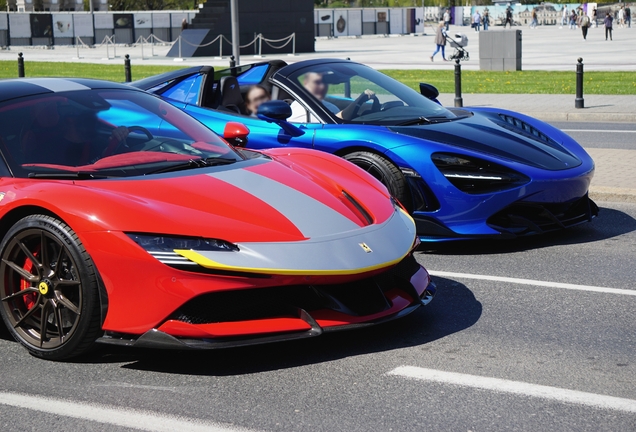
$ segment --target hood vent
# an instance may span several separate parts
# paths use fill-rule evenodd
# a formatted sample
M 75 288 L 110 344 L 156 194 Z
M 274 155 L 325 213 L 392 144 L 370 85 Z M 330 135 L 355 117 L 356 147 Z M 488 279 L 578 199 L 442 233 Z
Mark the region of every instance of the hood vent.
M 344 190 L 342 190 L 342 194 L 344 198 L 345 205 L 351 209 L 360 219 L 364 224 L 366 226 L 373 224 L 373 219 L 363 206 L 354 198 L 348 193 Z

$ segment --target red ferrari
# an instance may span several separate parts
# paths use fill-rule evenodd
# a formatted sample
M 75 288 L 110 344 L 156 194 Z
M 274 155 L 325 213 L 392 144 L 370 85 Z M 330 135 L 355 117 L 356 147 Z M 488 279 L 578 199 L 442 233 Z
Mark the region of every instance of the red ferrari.
M 33 354 L 46 359 L 65 359 L 84 353 L 97 342 L 128 346 L 170 348 L 217 348 L 309 337 L 328 331 L 369 325 L 403 316 L 431 300 L 436 292 L 429 275 L 411 256 L 416 243 L 414 222 L 375 178 L 341 158 L 319 151 L 285 148 L 260 152 L 232 147 L 193 118 L 156 97 L 125 85 L 81 79 L 25 79 L 0 81 L 0 275 L 0 313 L 11 334 Z M 226 139 L 244 139 L 241 125 L 229 125 Z

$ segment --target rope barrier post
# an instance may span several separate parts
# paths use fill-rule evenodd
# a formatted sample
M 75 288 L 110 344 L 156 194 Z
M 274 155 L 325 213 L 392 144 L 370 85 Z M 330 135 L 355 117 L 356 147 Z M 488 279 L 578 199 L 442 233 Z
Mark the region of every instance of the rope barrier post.
M 109 42 L 110 38 L 107 36 L 105 36 L 105 38 L 103 42 L 105 41 L 106 43 L 107 59 L 110 59 L 109 48 Z
M 124 64 L 125 78 L 125 82 L 132 82 L 131 65 L 130 57 L 127 53 L 125 56 Z
M 461 69 L 460 60 L 456 58 L 455 71 L 454 70 L 455 78 L 455 90 L 454 107 L 463 107 L 463 99 L 461 93 Z
M 219 59 L 223 59 L 223 37 L 224 36 L 220 35 L 219 40 Z
M 258 37 L 259 41 L 258 56 L 256 57 L 261 58 L 262 58 L 262 43 L 263 37 L 261 33 L 259 33 L 257 37 Z
M 143 36 L 140 36 L 141 50 L 141 59 L 144 60 L 144 40 L 145 40 Z
M 23 78 L 25 77 L 25 73 L 24 62 L 23 54 L 24 53 L 20 52 L 18 54 L 18 77 Z
M 78 36 L 77 36 L 75 41 L 76 47 L 77 59 L 80 59 L 79 44 L 81 40 L 82 39 Z
M 296 54 L 296 36 L 295 32 L 291 35 L 293 36 L 292 45 L 292 55 L 295 56 Z
M 583 77 L 584 73 L 583 68 L 582 58 L 578 58 L 576 68 L 576 89 L 575 108 L 584 108 L 583 87 Z
M 151 56 L 154 57 L 155 55 L 154 50 L 155 38 L 154 34 L 151 34 L 149 38 L 151 41 Z

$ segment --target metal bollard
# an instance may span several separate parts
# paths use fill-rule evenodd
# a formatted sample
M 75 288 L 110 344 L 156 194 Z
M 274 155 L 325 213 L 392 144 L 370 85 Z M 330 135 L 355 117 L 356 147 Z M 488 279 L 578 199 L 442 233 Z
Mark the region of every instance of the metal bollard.
M 24 61 L 23 54 L 24 53 L 20 52 L 18 54 L 18 77 L 22 78 L 25 77 Z
M 584 108 L 583 87 L 583 68 L 582 57 L 577 59 L 578 62 L 576 66 L 576 89 L 575 108 Z
M 126 53 L 124 62 L 125 78 L 125 82 L 132 82 L 131 65 L 130 58 L 128 54 L 127 55 Z
M 234 55 L 230 56 L 230 63 L 229 61 L 230 68 L 234 68 L 236 65 L 235 57 L 233 56 Z
M 454 107 L 463 107 L 463 101 L 461 93 L 461 69 L 460 60 L 456 58 L 455 63 L 455 90 Z

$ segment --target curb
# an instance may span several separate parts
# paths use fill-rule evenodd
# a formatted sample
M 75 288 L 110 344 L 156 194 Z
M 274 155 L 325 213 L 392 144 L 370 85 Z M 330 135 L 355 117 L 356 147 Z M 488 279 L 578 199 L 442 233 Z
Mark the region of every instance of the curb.
M 590 198 L 596 201 L 617 202 L 632 203 L 636 203 L 636 189 L 611 187 L 597 186 L 593 186 L 589 188 L 589 194 Z
M 636 114 L 620 113 L 605 113 L 583 112 L 576 112 L 572 113 L 564 112 L 525 112 L 524 110 L 523 114 L 536 118 L 543 121 L 555 121 L 590 122 L 619 122 L 636 123 Z

